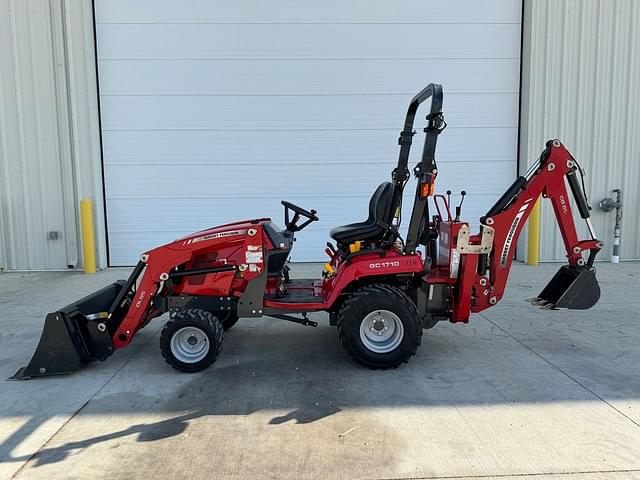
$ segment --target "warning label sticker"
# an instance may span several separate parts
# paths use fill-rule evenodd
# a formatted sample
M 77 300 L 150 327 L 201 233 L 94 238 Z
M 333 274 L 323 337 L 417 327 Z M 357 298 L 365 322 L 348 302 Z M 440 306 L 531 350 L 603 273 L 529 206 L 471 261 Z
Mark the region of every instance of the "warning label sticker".
M 245 253 L 246 263 L 249 264 L 257 264 L 263 262 L 263 255 L 262 246 L 258 245 L 253 245 L 255 246 L 249 245 Z

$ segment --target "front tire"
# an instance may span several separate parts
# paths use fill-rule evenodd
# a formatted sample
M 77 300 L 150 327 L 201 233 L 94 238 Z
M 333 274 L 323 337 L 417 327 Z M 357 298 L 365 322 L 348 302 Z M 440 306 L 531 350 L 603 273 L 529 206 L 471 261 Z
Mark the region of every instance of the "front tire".
M 361 288 L 353 292 L 341 307 L 338 313 L 338 334 L 341 342 L 348 354 L 361 364 L 374 369 L 387 369 L 407 362 L 410 357 L 415 354 L 421 342 L 422 330 L 421 320 L 415 305 L 404 292 L 393 286 L 382 284 L 373 284 Z
M 227 312 L 229 313 L 219 315 L 220 323 L 221 321 L 224 331 L 230 330 L 229 329 L 231 328 L 238 322 L 239 318 L 236 313 L 232 312 Z
M 160 339 L 160 350 L 166 362 L 176 369 L 185 372 L 191 373 L 203 370 L 213 363 L 222 349 L 224 334 L 223 324 L 210 312 L 198 309 L 188 309 L 175 313 L 163 328 Z

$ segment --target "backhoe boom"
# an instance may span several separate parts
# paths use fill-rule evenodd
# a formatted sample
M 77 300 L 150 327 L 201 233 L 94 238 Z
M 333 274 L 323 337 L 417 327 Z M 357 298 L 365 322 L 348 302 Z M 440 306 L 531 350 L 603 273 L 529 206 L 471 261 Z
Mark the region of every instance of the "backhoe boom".
M 589 218 L 589 207 L 584 193 L 576 177 L 579 172 L 579 166 L 572 156 L 558 140 L 547 142 L 547 148 L 525 177 L 519 177 L 481 220 L 480 234 L 470 236 L 467 242 L 459 236 L 458 245 L 460 256 L 460 265 L 453 320 L 467 322 L 471 312 L 479 312 L 497 303 L 503 297 L 518 238 L 539 196 L 550 199 L 563 240 L 569 265 L 562 268 L 540 295 L 533 300 L 535 304 L 548 308 L 567 308 L 582 309 L 591 307 L 599 299 L 599 288 L 595 279 L 593 264 L 596 255 L 603 245 L 595 236 Z M 565 180 L 569 185 L 580 214 L 587 224 L 590 239 L 580 240 L 576 229 Z M 486 253 L 479 247 L 492 238 L 490 252 Z

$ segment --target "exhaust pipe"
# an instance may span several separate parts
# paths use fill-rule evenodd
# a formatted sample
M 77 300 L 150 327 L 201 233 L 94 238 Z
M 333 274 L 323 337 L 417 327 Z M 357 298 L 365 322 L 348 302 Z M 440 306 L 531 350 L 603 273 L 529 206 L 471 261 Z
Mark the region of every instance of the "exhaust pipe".
M 51 313 L 47 314 L 39 343 L 30 361 L 26 366 L 19 369 L 11 379 L 20 380 L 70 373 L 80 369 L 84 364 L 97 360 L 104 360 L 114 352 L 111 339 L 114 329 L 124 316 L 126 309 L 118 308 L 109 318 L 109 310 L 125 286 L 126 281 L 120 280 L 80 300 Z

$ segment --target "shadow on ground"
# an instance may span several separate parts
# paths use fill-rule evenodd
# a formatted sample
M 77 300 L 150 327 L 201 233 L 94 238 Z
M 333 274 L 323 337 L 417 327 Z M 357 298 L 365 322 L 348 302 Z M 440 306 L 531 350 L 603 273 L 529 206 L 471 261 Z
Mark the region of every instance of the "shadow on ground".
M 221 358 L 208 371 L 189 375 L 173 371 L 161 361 L 157 349 L 157 331 L 142 332 L 135 340 L 139 350 L 81 409 L 76 418 L 108 418 L 114 415 L 135 418 L 153 415 L 164 418 L 139 421 L 123 429 L 43 448 L 34 455 L 13 455 L 13 451 L 41 425 L 51 417 L 52 408 L 31 412 L 28 420 L 0 444 L 0 462 L 24 462 L 33 457 L 33 466 L 59 463 L 78 450 L 116 439 L 133 437 L 138 442 L 154 442 L 184 434 L 194 420 L 206 417 L 227 416 L 248 416 L 269 411 L 268 425 L 275 429 L 283 425 L 313 423 L 349 409 L 427 408 L 593 401 L 605 400 L 618 412 L 621 419 L 638 424 L 638 418 L 616 406 L 617 401 L 640 398 L 640 384 L 637 373 L 640 357 L 637 347 L 640 336 L 632 323 L 637 317 L 637 305 L 611 305 L 606 302 L 587 312 L 544 312 L 525 305 L 507 304 L 482 317 L 477 315 L 468 326 L 443 324 L 425 333 L 418 355 L 401 368 L 385 371 L 372 371 L 354 364 L 339 347 L 334 328 L 327 325 L 326 314 L 316 314 L 322 325 L 316 329 L 269 320 L 243 320 L 228 333 Z M 66 384 L 70 396 L 75 386 L 101 371 L 105 364 L 95 364 L 70 377 L 50 378 L 11 384 L 45 398 L 49 385 L 57 389 Z M 616 286 L 604 284 L 603 299 L 608 289 Z

